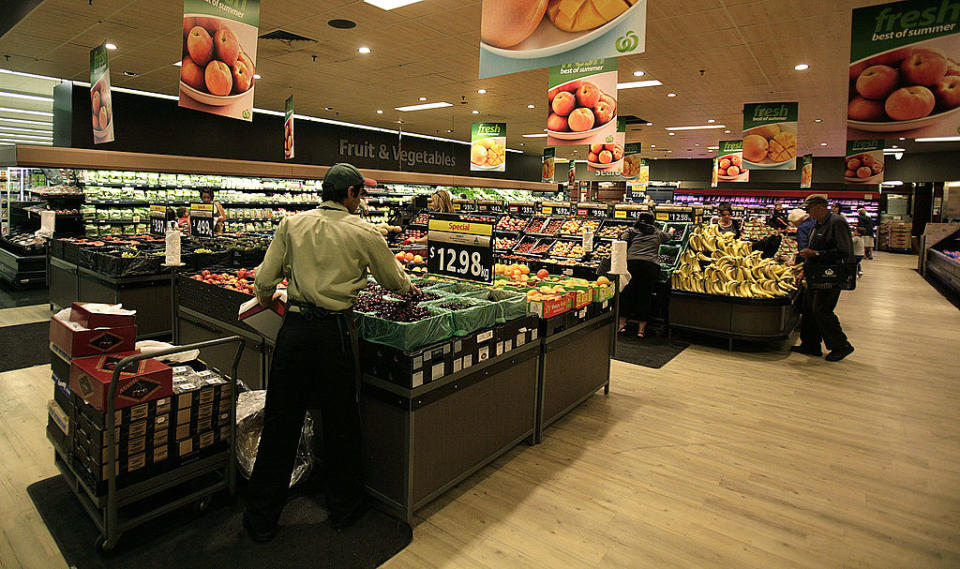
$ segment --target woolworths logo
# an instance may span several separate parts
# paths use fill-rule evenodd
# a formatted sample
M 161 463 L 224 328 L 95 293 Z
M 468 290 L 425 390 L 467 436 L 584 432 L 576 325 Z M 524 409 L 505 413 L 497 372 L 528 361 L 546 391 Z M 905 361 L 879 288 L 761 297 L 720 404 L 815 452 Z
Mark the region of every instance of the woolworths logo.
M 616 39 L 615 46 L 618 52 L 625 53 L 635 50 L 639 44 L 639 39 L 637 35 L 634 31 L 630 30 L 624 35 Z

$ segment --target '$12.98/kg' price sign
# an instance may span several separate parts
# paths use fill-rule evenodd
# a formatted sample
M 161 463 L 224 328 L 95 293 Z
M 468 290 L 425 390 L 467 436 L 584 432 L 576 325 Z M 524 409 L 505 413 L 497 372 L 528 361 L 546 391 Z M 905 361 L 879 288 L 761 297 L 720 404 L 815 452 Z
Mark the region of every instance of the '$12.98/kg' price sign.
M 428 227 L 428 270 L 432 273 L 476 281 L 491 282 L 493 275 L 493 263 L 492 240 L 493 225 L 473 222 L 430 219 Z

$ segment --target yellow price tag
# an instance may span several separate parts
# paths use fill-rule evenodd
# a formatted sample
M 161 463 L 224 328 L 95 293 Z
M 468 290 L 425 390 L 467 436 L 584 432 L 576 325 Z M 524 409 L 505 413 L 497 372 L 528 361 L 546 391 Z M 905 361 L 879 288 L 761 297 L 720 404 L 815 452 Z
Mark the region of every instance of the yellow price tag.
M 542 210 L 542 215 L 551 215 L 552 213 L 552 207 L 543 207 Z
M 457 203 L 454 203 L 453 206 L 454 209 L 459 211 L 461 208 L 461 204 Z
M 668 221 L 669 219 L 669 213 L 665 212 L 657 212 L 656 215 L 656 220 L 661 221 Z
M 626 219 L 627 215 L 626 214 L 627 212 L 622 210 L 618 210 L 614 212 L 614 217 L 620 219 Z

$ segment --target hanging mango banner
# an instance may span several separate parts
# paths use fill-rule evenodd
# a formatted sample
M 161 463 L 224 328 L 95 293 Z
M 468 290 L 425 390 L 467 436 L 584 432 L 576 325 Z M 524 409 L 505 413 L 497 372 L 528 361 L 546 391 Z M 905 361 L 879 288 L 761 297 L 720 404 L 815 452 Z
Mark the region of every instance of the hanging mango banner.
M 105 45 L 102 44 L 90 51 L 90 89 L 93 135 L 95 144 L 110 142 L 114 141 L 114 116 L 112 105 L 109 58 Z
M 744 164 L 748 169 L 796 170 L 798 119 L 798 102 L 777 102 L 775 103 L 756 103 L 744 105 L 743 139 L 742 156 Z
M 852 14 L 847 131 L 847 140 L 884 138 L 954 136 L 960 135 L 960 115 L 956 110 L 960 105 L 960 4 L 950 0 L 909 0 L 855 9 Z
M 552 147 L 547 147 L 543 149 L 542 160 L 542 182 L 553 182 L 555 173 L 555 161 L 556 149 Z
M 717 181 L 730 182 L 749 182 L 749 171 L 743 164 L 743 140 L 726 140 L 718 142 L 717 170 L 716 174 Z
M 646 160 L 640 157 L 642 143 L 632 143 L 624 144 L 624 151 L 623 166 L 621 174 L 624 179 L 629 180 L 634 180 L 639 184 L 645 185 L 649 180 L 649 167 Z
M 617 131 L 612 135 L 607 137 L 603 143 L 597 143 L 589 145 L 587 157 L 587 164 L 588 170 L 594 172 L 598 179 L 608 179 L 614 177 L 621 179 L 621 174 L 623 169 L 624 147 L 626 132 L 626 124 L 624 119 L 617 118 Z
M 183 41 L 179 89 L 179 106 L 218 115 L 252 121 L 260 4 L 259 0 L 184 0 Z
M 506 129 L 506 123 L 473 123 L 471 131 L 471 146 L 470 157 L 471 163 L 470 167 L 471 171 L 494 171 L 501 172 L 505 171 Z
M 547 103 L 549 108 L 547 118 L 547 146 L 604 144 L 612 142 L 617 130 L 617 59 L 600 59 L 566 64 L 549 68 Z
M 884 177 L 884 139 L 874 140 L 848 140 L 845 158 L 845 166 L 844 179 L 847 184 L 882 184 Z
M 283 127 L 284 131 L 284 158 L 289 160 L 294 158 L 295 154 L 294 147 L 294 99 L 292 95 L 285 100 L 284 107 L 284 123 Z
M 800 157 L 800 187 L 804 189 L 810 188 L 812 186 L 813 166 L 813 154 L 808 154 Z
M 479 78 L 483 78 L 554 66 L 567 62 L 639 54 L 645 52 L 646 0 L 539 0 L 527 1 L 505 0 L 483 0 L 481 10 L 481 32 Z

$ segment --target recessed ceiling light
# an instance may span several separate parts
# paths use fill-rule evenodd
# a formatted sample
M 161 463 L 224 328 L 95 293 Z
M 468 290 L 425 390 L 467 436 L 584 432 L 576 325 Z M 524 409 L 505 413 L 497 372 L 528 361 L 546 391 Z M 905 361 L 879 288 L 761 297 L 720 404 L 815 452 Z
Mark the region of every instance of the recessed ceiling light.
M 487 93 L 487 90 L 482 88 L 480 89 L 478 89 L 477 92 L 479 94 L 483 94 Z
M 446 102 L 435 102 L 433 103 L 428 103 L 417 105 L 412 105 L 400 107 L 396 107 L 395 110 L 404 112 L 411 111 L 423 110 L 454 106 L 450 103 Z
M 522 142 L 521 141 L 520 146 L 524 146 L 526 144 Z
M 178 60 L 171 65 L 175 66 L 180 67 L 182 66 L 182 60 Z
M 726 126 L 722 124 L 709 124 L 707 125 L 686 126 L 670 127 L 665 127 L 666 130 L 671 131 L 693 130 L 712 129 L 722 129 Z
M 138 76 L 138 73 L 129 71 L 125 71 L 124 70 L 123 75 L 129 77 L 134 77 Z
M 716 122 L 714 119 L 708 119 L 707 122 L 708 124 L 712 124 Z
M 538 138 L 545 137 L 549 136 L 545 133 L 530 133 L 526 134 L 522 134 L 522 137 L 527 138 Z
M 907 139 L 905 137 L 901 137 L 900 136 L 899 140 L 903 141 Z
M 362 54 L 367 54 L 371 53 L 371 49 L 369 47 L 363 46 L 359 48 L 358 47 L 358 52 Z
M 448 134 L 449 133 L 452 133 L 453 131 L 453 129 L 447 129 Z
M 899 149 L 899 146 L 897 145 L 892 145 L 891 149 Z
M 478 110 L 474 110 L 473 109 L 472 114 L 479 114 L 479 111 Z
M 323 108 L 325 109 L 323 110 L 329 111 L 333 110 L 333 108 L 328 106 Z
M 257 74 L 254 74 L 253 77 L 254 79 L 258 79 L 258 80 L 262 78 L 261 75 Z
M 339 29 L 351 29 L 357 26 L 356 22 L 350 20 L 344 19 L 332 19 L 327 22 L 329 26 Z
M 723 131 L 725 132 L 724 133 L 728 134 L 732 132 L 728 129 Z
M 527 107 L 529 109 L 534 109 L 535 107 L 535 105 L 533 104 L 528 104 Z
M 418 101 L 425 101 L 428 99 L 425 97 L 419 97 Z
M 664 152 L 671 153 L 672 153 L 672 150 L 667 150 Z
M 695 146 L 699 147 L 700 146 L 699 143 L 695 143 Z
M 821 123 L 824 121 L 821 119 L 815 119 L 814 122 L 817 123 Z
M 47 97 L 17 93 L 12 92 L 0 91 L 0 97 L 5 97 L 39 101 L 48 102 L 53 102 L 53 97 Z
M 652 148 L 656 148 L 656 145 L 655 144 L 651 144 L 650 147 Z
M 667 97 L 676 97 L 677 95 L 677 94 L 672 92 L 667 94 Z
M 381 109 L 379 109 L 375 112 L 378 114 L 383 114 L 383 110 Z
M 617 85 L 618 90 L 622 90 L 627 89 L 662 85 L 661 81 L 655 80 L 641 80 L 643 81 L 638 81 L 619 83 Z
M 114 50 L 118 49 L 116 45 L 112 43 L 106 43 L 105 42 L 104 47 L 109 50 Z
M 809 64 L 802 63 L 800 64 L 795 65 L 794 69 L 800 71 L 805 70 L 809 68 Z
M 646 126 L 653 126 L 654 123 L 650 122 L 645 122 Z
M 674 136 L 677 134 L 674 132 L 669 132 L 668 135 L 670 136 Z
M 385 10 L 390 10 L 419 2 L 420 0 L 364 0 L 367 3 Z
M 821 141 L 820 146 L 827 146 L 828 143 L 824 142 L 822 142 Z
M 636 70 L 638 71 L 633 72 L 633 75 L 637 77 L 640 77 L 645 75 L 645 72 L 640 70 Z

